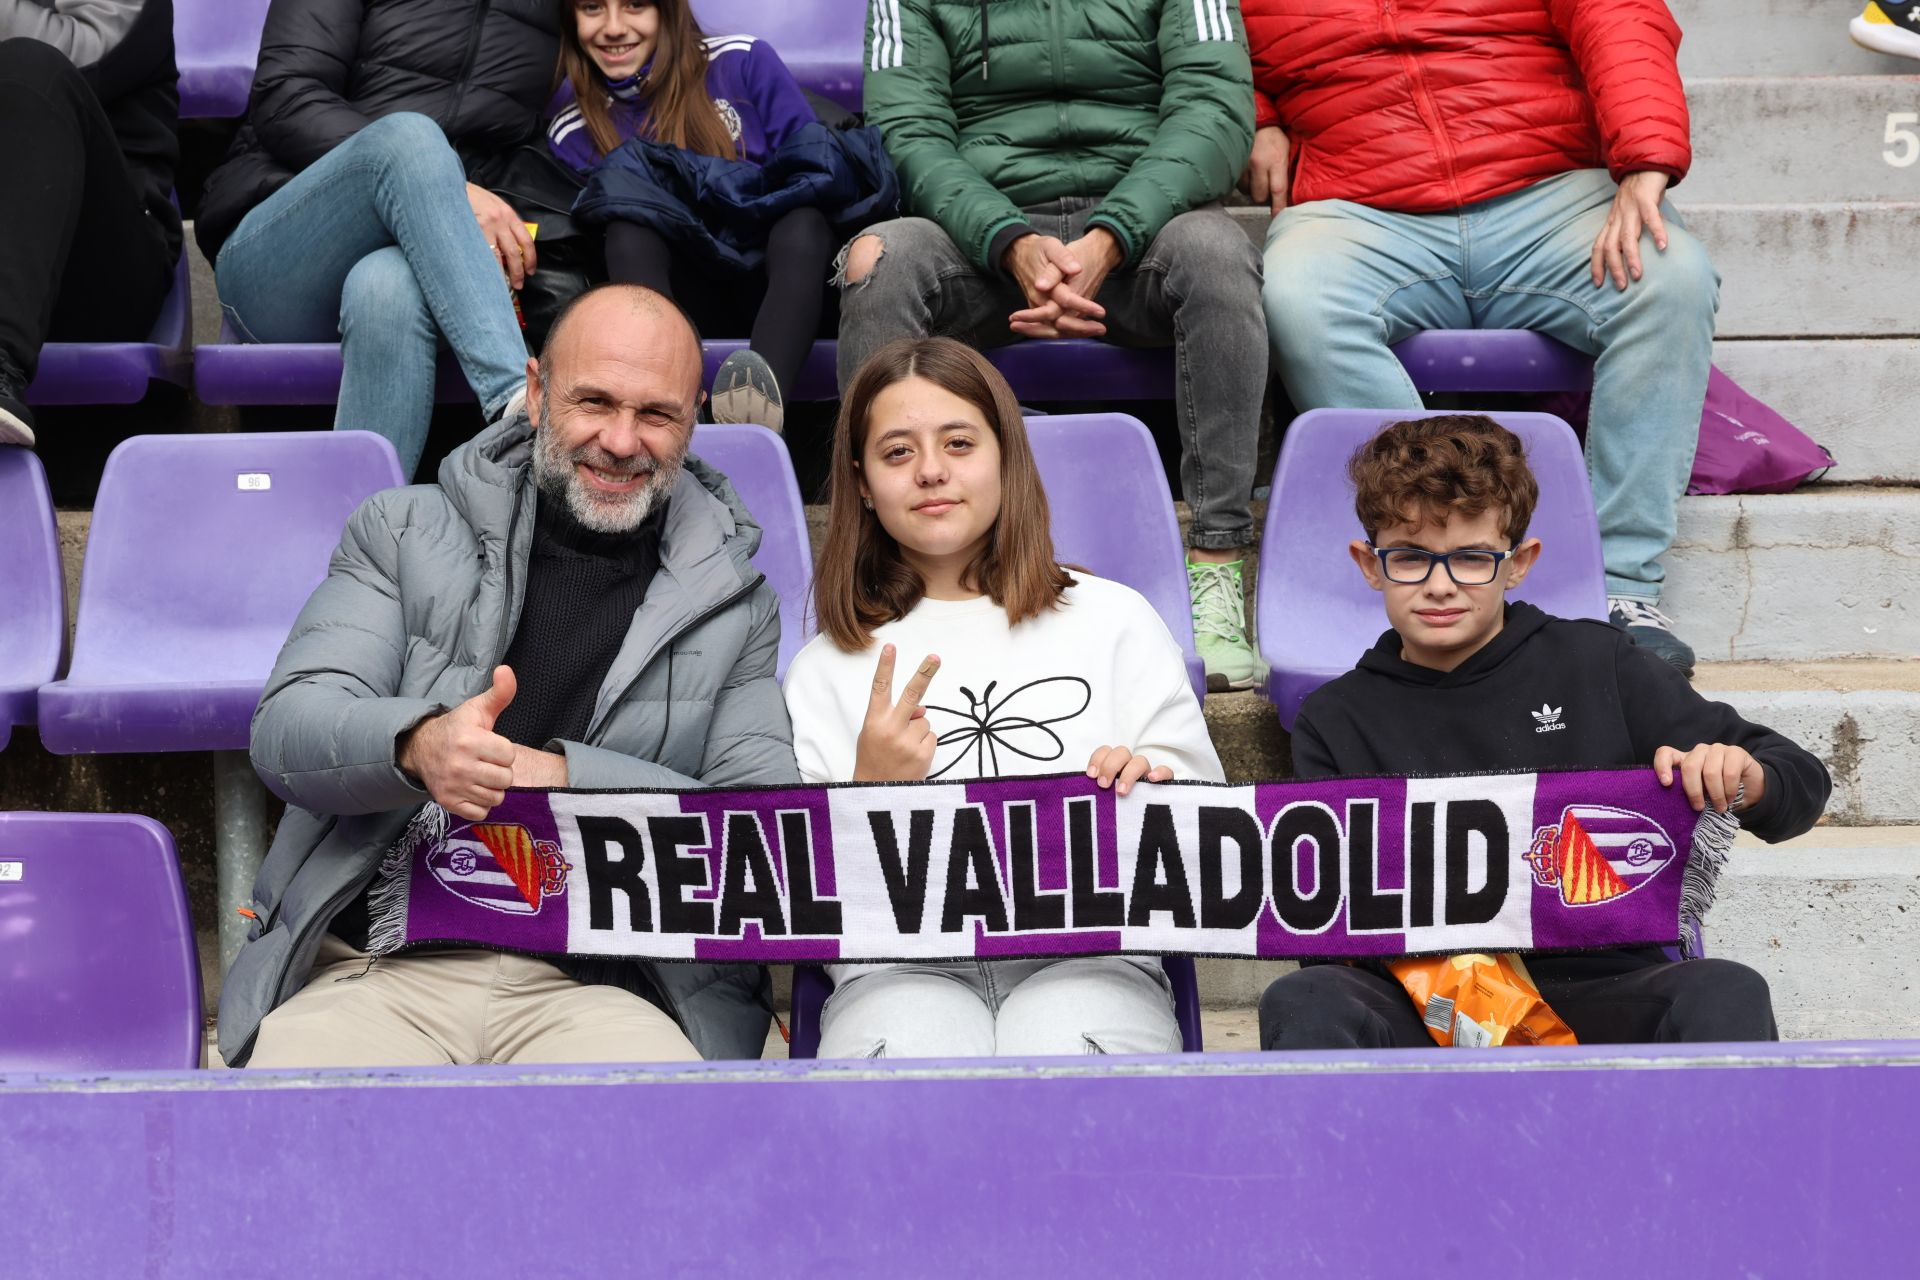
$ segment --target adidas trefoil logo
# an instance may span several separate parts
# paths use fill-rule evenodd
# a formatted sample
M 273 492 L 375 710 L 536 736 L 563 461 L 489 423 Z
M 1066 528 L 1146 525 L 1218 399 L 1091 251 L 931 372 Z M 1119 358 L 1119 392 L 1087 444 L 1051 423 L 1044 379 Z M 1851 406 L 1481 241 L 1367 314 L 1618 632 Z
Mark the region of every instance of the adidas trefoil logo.
M 1544 733 L 1565 730 L 1567 725 L 1560 723 L 1562 708 L 1554 708 L 1544 702 L 1539 710 L 1530 713 L 1538 723 L 1535 733 Z

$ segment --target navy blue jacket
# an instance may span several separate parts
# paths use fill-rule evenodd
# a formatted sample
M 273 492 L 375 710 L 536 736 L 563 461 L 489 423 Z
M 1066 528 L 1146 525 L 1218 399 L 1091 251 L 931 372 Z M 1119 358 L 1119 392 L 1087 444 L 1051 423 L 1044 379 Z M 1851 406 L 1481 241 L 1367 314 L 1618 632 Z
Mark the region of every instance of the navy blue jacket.
M 815 121 L 800 126 L 761 163 L 716 158 L 636 137 L 609 154 L 593 172 L 572 210 L 578 219 L 595 225 L 621 219 L 652 228 L 690 258 L 725 269 L 748 272 L 762 266 L 768 233 L 779 218 L 798 208 L 817 207 L 838 232 L 847 235 L 898 214 L 899 184 L 877 131 L 867 128 L 832 129 Z

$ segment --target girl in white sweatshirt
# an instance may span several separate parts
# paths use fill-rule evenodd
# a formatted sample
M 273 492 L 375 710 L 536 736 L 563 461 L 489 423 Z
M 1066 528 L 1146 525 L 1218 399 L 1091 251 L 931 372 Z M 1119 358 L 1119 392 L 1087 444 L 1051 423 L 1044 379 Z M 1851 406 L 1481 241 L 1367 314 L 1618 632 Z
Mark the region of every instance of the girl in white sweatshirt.
M 1048 508 L 1014 394 L 985 358 L 959 342 L 940 338 L 895 341 L 861 368 L 844 396 L 834 442 L 828 529 L 814 584 L 820 634 L 794 658 L 784 683 L 801 771 L 809 782 L 955 779 L 1079 770 L 1120 791 L 1175 777 L 1222 780 L 1222 772 L 1176 643 L 1147 601 L 1128 587 L 1062 568 L 1053 557 Z M 830 966 L 836 988 L 823 1013 L 821 1057 L 1022 1055 L 1174 1052 L 1181 1046 L 1170 991 L 1157 959 L 1087 958 Z

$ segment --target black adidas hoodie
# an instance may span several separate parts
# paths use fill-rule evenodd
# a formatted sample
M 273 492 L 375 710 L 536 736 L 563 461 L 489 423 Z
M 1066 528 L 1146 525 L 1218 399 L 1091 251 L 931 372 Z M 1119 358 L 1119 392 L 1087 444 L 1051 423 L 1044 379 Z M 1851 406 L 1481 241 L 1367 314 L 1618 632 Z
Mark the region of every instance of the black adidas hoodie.
M 1404 661 L 1398 632 L 1387 630 L 1353 670 L 1324 686 L 1306 699 L 1293 730 L 1292 749 L 1296 776 L 1458 773 L 1649 765 L 1660 745 L 1686 750 L 1712 742 L 1742 746 L 1763 766 L 1767 782 L 1761 802 L 1740 814 L 1742 827 L 1773 843 L 1808 831 L 1824 810 L 1832 784 L 1823 762 L 1785 736 L 1742 719 L 1730 706 L 1703 698 L 1676 670 L 1604 621 L 1557 619 L 1524 602 L 1508 603 L 1503 628 L 1486 646 L 1449 673 Z

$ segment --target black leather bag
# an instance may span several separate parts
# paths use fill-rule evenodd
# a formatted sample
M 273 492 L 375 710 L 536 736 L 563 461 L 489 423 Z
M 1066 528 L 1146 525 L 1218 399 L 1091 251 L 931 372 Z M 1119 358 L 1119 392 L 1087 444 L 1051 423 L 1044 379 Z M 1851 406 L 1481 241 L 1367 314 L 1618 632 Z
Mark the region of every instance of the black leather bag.
M 527 277 L 518 297 L 529 348 L 538 353 L 559 313 L 573 298 L 607 279 L 601 229 L 578 222 L 569 211 L 584 182 L 542 146 L 521 146 L 510 155 L 493 189 L 526 222 L 538 227 L 534 236 L 537 270 Z

